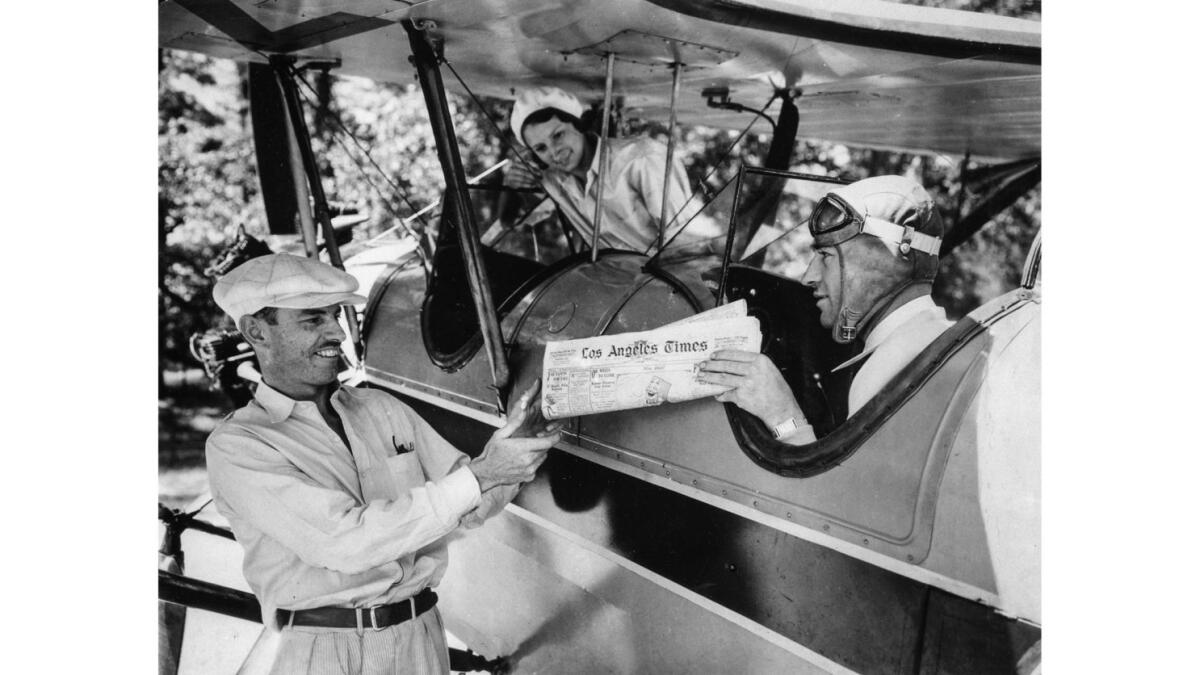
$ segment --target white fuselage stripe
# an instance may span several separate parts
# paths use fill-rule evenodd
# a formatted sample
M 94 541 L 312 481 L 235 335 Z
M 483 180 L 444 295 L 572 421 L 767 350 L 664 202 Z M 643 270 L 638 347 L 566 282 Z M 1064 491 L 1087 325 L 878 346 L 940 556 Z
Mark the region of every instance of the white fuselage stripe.
M 511 513 L 554 535 L 558 536 L 579 547 L 643 578 L 698 606 L 702 609 L 740 627 L 750 633 L 802 659 L 831 673 L 850 674 L 856 672 L 780 634 L 640 565 L 561 526 L 519 506 L 511 503 L 504 508 Z

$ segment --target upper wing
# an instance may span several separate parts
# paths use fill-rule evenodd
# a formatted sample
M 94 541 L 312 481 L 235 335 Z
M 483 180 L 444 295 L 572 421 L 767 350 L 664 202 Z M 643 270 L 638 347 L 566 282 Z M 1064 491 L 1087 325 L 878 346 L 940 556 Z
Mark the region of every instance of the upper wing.
M 748 115 L 709 108 L 700 92 L 707 87 L 728 87 L 734 100 L 754 108 L 765 106 L 777 88 L 800 88 L 800 136 L 884 149 L 971 155 L 983 159 L 1032 157 L 1040 154 L 1040 24 L 1034 21 L 865 0 L 841 10 L 822 0 L 434 0 L 418 4 L 383 0 L 172 0 L 160 4 L 160 46 L 243 60 L 260 60 L 273 53 L 289 53 L 303 59 L 339 61 L 338 73 L 406 84 L 414 79 L 407 36 L 399 20 L 425 20 L 445 41 L 445 58 L 474 92 L 509 99 L 519 87 L 559 85 L 590 101 L 603 97 L 606 52 L 616 54 L 615 89 L 629 115 L 665 120 L 669 106 L 672 61 L 683 63 L 677 113 L 681 123 L 741 129 L 750 121 Z M 453 77 L 446 78 L 449 88 L 461 89 Z

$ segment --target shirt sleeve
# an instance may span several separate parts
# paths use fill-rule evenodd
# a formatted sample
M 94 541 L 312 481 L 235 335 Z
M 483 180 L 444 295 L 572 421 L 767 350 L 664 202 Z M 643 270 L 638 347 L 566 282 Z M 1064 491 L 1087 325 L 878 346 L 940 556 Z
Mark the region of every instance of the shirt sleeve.
M 642 197 L 643 203 L 653 222 L 657 227 L 662 211 L 663 190 L 666 162 L 666 148 L 663 144 L 647 139 L 644 143 L 645 152 L 630 166 L 629 180 Z M 687 214 L 681 214 L 692 193 L 684 166 L 677 154 L 673 159 L 671 172 L 669 177 L 670 189 L 667 195 L 668 201 L 667 218 L 673 230 L 686 222 Z
M 482 525 L 485 520 L 493 516 L 503 509 L 516 495 L 521 489 L 521 485 L 508 484 L 494 487 L 481 495 L 479 506 L 464 516 L 462 523 L 463 527 L 472 528 Z
M 469 511 L 462 521 L 462 525 L 468 527 L 477 527 L 496 514 L 521 491 L 521 485 L 499 485 L 479 495 L 479 481 L 467 466 L 471 459 L 447 441 L 411 408 L 404 406 L 404 413 L 413 427 L 413 434 L 416 438 L 416 447 L 420 451 L 423 447 L 428 455 L 428 463 L 426 470 L 432 477 L 438 477 L 443 471 L 456 473 L 461 472 L 467 473 L 474 488 L 476 507 Z M 426 460 L 426 455 L 421 456 L 422 465 Z
M 519 493 L 520 485 L 503 485 L 492 488 L 481 495 L 479 491 L 478 482 L 467 466 L 470 460 L 468 456 L 455 448 L 409 407 L 403 406 L 404 413 L 412 427 L 418 452 L 426 452 L 421 458 L 428 474 L 435 478 L 446 473 L 467 473 L 474 488 L 476 507 L 469 511 L 463 519 L 462 524 L 468 527 L 476 527 L 498 512 Z
M 317 484 L 268 443 L 245 429 L 218 429 L 208 440 L 206 452 L 211 489 L 218 502 L 240 519 L 292 551 L 307 564 L 350 574 L 360 573 L 408 555 L 451 533 L 458 525 L 463 515 L 479 504 L 479 491 L 474 476 L 464 468 L 427 482 L 393 500 L 376 500 L 361 506 L 349 493 Z

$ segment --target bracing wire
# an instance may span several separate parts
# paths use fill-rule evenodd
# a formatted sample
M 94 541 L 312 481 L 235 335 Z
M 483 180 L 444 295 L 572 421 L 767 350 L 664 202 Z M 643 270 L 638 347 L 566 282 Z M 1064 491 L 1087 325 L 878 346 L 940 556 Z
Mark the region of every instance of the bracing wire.
M 496 133 L 502 144 L 507 144 L 507 135 L 490 115 L 486 108 L 473 91 L 460 76 L 449 61 L 443 61 L 447 68 L 467 93 L 481 113 L 485 118 Z M 516 157 L 527 169 L 536 174 L 538 171 L 520 151 L 513 153 Z
M 753 118 L 748 125 L 743 129 L 726 150 L 722 156 L 713 164 L 702 180 L 705 184 L 714 173 L 718 167 L 724 163 L 758 120 Z M 694 217 L 677 230 L 650 259 L 647 264 L 653 263 L 687 227 L 694 219 Z M 688 199 L 674 215 L 665 229 L 669 230 L 676 222 L 680 214 L 684 212 L 688 206 L 698 193 L 694 191 Z M 763 107 L 758 111 L 752 111 L 757 115 L 765 117 L 765 111 L 773 102 L 778 95 L 777 93 L 771 96 Z M 732 180 L 732 178 L 719 188 L 715 193 L 720 194 Z M 653 244 L 643 253 L 648 255 L 653 248 Z M 697 215 L 704 209 L 699 209 Z
M 420 244 L 422 238 L 408 226 L 404 218 L 397 213 L 391 204 L 391 200 L 369 176 L 362 164 L 349 149 L 342 140 L 335 135 L 335 139 L 349 158 L 353 161 L 368 184 L 381 198 L 384 205 L 392 216 L 398 220 L 403 228 L 418 244 L 416 251 L 426 271 L 432 269 L 424 251 Z M 420 214 L 420 210 L 409 200 L 402 189 L 393 181 L 371 156 L 369 152 L 344 124 L 340 115 L 334 112 L 333 119 L 344 134 L 353 140 L 360 151 L 399 197 L 413 212 L 421 222 L 423 230 L 428 230 L 429 225 Z M 315 96 L 319 95 L 301 74 L 301 69 L 293 65 L 290 69 L 290 74 Z M 251 50 L 266 61 L 270 61 L 270 55 L 260 50 Z M 297 89 L 298 94 L 304 96 L 310 106 L 316 107 L 316 103 L 301 90 Z
M 338 135 L 333 135 L 334 139 L 359 170 L 362 177 L 372 189 L 380 196 L 385 207 L 405 231 L 418 244 L 415 249 L 426 271 L 431 270 L 431 265 L 421 244 L 423 240 L 419 234 L 409 227 L 406 219 L 397 212 L 391 204 L 389 198 L 371 177 L 362 163 Z M 355 145 L 392 189 L 394 193 L 413 211 L 415 216 L 421 223 L 423 231 L 427 231 L 429 224 L 421 215 L 421 211 L 409 200 L 400 186 L 395 183 L 371 156 L 369 152 L 345 125 L 336 111 L 331 111 L 334 122 L 344 135 L 351 139 Z M 303 84 L 314 97 L 318 94 L 300 73 L 299 69 L 292 68 L 292 76 Z M 302 90 L 297 90 L 314 109 L 317 103 Z
M 197 515 L 206 507 L 213 502 L 212 497 L 206 501 L 198 508 L 186 514 L 186 517 L 191 518 Z
M 406 196 L 402 188 L 388 176 L 387 172 L 374 160 L 369 151 L 361 142 L 346 126 L 337 111 L 331 111 L 333 119 L 338 127 L 353 143 L 366 159 L 402 201 L 416 214 L 420 211 Z M 293 68 L 293 75 L 316 97 L 317 93 L 305 78 L 301 77 L 298 69 Z M 367 173 L 360 162 L 350 153 L 342 141 L 338 139 L 339 143 L 366 177 Z M 387 198 L 368 177 L 368 182 L 380 195 L 387 203 Z M 418 215 L 423 227 L 427 227 L 428 223 Z M 316 103 L 306 95 L 306 100 L 315 107 Z M 392 211 L 393 216 L 400 218 L 400 215 Z
M 344 124 L 340 115 L 335 112 L 333 116 L 334 121 L 344 134 L 354 141 L 355 145 L 392 189 L 395 193 L 412 211 L 421 222 L 423 229 L 427 229 L 429 225 L 420 214 L 420 210 L 407 197 L 404 192 L 375 161 L 370 153 Z M 391 206 L 389 198 L 380 190 L 376 184 L 367 177 L 367 173 L 358 160 L 348 150 L 339 139 L 339 143 L 359 169 L 368 183 L 383 199 L 384 205 L 394 217 L 404 220 Z M 294 65 L 290 69 L 292 77 L 300 82 L 314 96 L 319 95 L 302 75 L 301 69 Z M 260 50 L 250 50 L 266 61 L 270 61 L 270 55 Z M 315 108 L 316 104 L 306 96 L 306 100 Z M 413 234 L 406 226 L 406 231 Z M 297 91 L 303 95 L 302 91 Z

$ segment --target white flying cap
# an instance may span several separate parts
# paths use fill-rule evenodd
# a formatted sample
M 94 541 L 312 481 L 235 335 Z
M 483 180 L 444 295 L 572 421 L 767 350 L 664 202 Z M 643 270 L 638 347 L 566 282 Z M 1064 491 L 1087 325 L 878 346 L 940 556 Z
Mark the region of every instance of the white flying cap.
M 252 259 L 238 266 L 219 279 L 213 290 L 214 299 L 218 306 L 236 321 L 245 315 L 254 313 L 266 307 L 305 309 L 324 307 L 337 304 L 362 304 L 367 299 L 356 293 L 359 283 L 352 275 L 317 260 L 286 254 L 272 254 Z
M 578 118 L 582 117 L 583 105 L 575 96 L 557 87 L 538 87 L 530 89 L 523 90 L 514 103 L 510 123 L 513 131 L 520 143 L 525 144 L 522 134 L 523 127 L 527 118 L 534 113 L 547 108 L 555 108 Z

